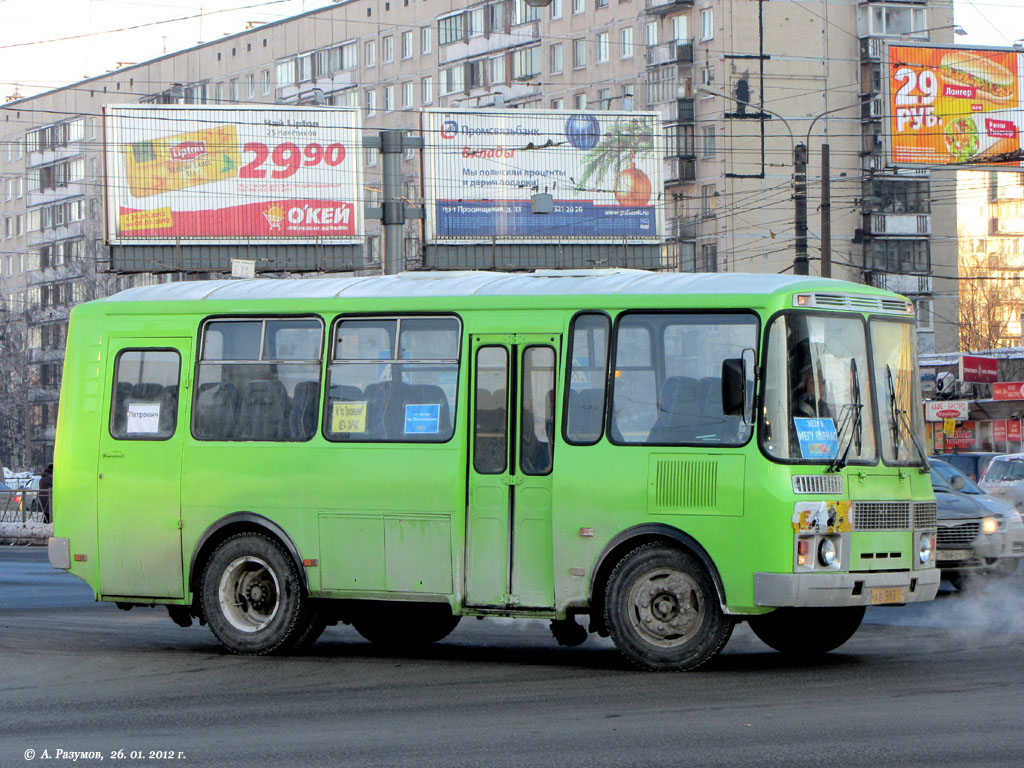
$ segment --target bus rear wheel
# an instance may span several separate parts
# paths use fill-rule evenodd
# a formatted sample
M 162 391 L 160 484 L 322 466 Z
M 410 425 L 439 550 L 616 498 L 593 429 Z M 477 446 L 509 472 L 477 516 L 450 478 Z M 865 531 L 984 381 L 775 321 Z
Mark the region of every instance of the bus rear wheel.
M 393 648 L 404 648 L 428 645 L 441 640 L 450 634 L 458 624 L 461 617 L 452 615 L 449 605 L 440 603 L 410 603 L 398 601 L 362 605 L 352 617 L 352 625 L 364 638 L 372 643 Z
M 279 544 L 266 536 L 254 533 L 243 533 L 228 538 L 217 547 L 205 566 L 200 592 L 203 611 L 214 635 L 231 652 L 244 655 L 259 655 L 286 653 L 301 643 L 309 643 L 317 621 L 294 561 Z
M 837 648 L 850 639 L 860 626 L 866 610 L 865 606 L 829 608 L 780 608 L 771 613 L 750 618 L 748 622 L 755 635 L 771 648 L 785 654 L 806 656 L 824 654 Z
M 619 562 L 609 576 L 605 600 L 605 622 L 617 647 L 630 662 L 642 669 L 682 671 L 696 668 L 710 660 L 724 647 L 732 632 L 733 622 L 721 611 L 713 579 L 696 558 L 682 550 L 655 541 L 634 549 Z

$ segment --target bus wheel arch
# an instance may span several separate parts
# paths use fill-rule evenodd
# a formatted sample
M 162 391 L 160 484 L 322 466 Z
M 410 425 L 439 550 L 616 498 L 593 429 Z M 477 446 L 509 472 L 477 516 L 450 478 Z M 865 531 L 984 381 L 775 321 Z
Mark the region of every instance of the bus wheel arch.
M 240 533 L 256 533 L 268 536 L 284 548 L 294 562 L 304 589 L 309 593 L 309 586 L 306 572 L 299 552 L 293 541 L 279 526 L 269 519 L 255 513 L 240 511 L 222 518 L 209 526 L 200 537 L 193 550 L 189 568 L 189 590 L 193 596 L 193 615 L 201 616 L 199 609 L 200 601 L 199 594 L 203 572 L 207 562 L 219 545 L 229 538 Z
M 599 556 L 592 571 L 590 587 L 590 630 L 604 637 L 608 637 L 608 630 L 604 618 L 605 593 L 609 577 L 619 562 L 635 549 L 647 543 L 660 543 L 679 548 L 696 558 L 707 571 L 714 583 L 721 609 L 725 610 L 727 604 L 725 590 L 717 568 L 705 549 L 690 535 L 670 525 L 658 523 L 650 523 L 633 527 L 621 532 L 609 542 Z

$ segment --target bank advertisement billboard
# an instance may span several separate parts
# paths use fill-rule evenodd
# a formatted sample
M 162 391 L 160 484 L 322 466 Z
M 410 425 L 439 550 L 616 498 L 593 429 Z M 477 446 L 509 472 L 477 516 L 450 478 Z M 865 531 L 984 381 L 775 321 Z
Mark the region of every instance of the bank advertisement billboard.
M 662 146 L 658 113 L 634 112 L 587 112 L 496 109 L 423 111 L 426 240 L 437 242 L 544 242 L 657 241 L 662 235 Z M 531 197 L 545 193 L 554 197 L 551 213 L 532 212 Z
M 896 166 L 918 165 L 1023 169 L 1021 133 L 1024 128 L 1024 53 L 1020 50 L 889 44 L 887 90 L 889 130 L 889 164 Z
M 360 243 L 362 233 L 360 124 L 358 110 L 314 107 L 217 107 L 118 105 L 105 107 L 107 183 L 107 232 L 112 243 L 286 242 Z

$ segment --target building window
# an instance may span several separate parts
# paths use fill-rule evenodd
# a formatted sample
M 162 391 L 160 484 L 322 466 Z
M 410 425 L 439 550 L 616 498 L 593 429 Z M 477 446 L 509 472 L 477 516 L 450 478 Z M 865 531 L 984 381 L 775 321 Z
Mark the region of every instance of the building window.
M 701 10 L 700 15 L 700 40 L 705 41 L 713 39 L 714 28 L 713 17 L 713 9 L 710 8 Z
M 256 94 L 255 74 L 248 74 L 246 77 L 246 84 L 247 98 L 251 100 L 255 98 Z
M 683 43 L 688 41 L 688 17 L 685 15 L 673 17 L 671 21 L 672 27 L 672 40 L 678 43 Z
M 276 83 L 278 87 L 281 87 L 295 84 L 296 63 L 294 59 L 290 59 L 285 61 L 279 62 L 276 66 Z
M 611 89 L 607 88 L 603 88 L 598 90 L 598 110 L 607 111 L 611 109 Z
M 432 53 L 432 27 L 428 26 L 421 29 L 421 55 L 426 55 Z
M 873 178 L 865 187 L 864 193 L 866 209 L 872 212 L 896 214 L 923 214 L 930 213 L 930 186 L 928 181 L 918 181 L 888 180 Z
M 414 106 L 414 83 L 410 81 L 403 84 L 403 108 L 407 109 Z
M 550 7 L 550 19 L 560 19 L 562 16 L 562 0 L 552 0 Z
M 701 272 L 718 272 L 717 247 L 717 243 L 707 243 L 701 245 L 701 262 L 698 266 Z
M 870 34 L 874 36 L 896 36 L 905 35 L 916 37 L 927 38 L 927 32 L 926 13 L 924 8 L 905 5 L 892 5 L 872 4 L 867 6 L 869 14 Z
M 630 58 L 634 55 L 633 44 L 634 46 L 633 37 L 634 31 L 632 27 L 628 27 L 620 30 L 620 54 L 621 58 Z
M 433 80 L 432 76 L 426 76 L 421 80 L 422 104 L 427 105 L 433 103 Z
M 658 44 L 658 22 L 647 22 L 645 29 L 645 44 L 648 46 L 653 46 Z
M 599 33 L 597 37 L 597 42 L 598 62 L 607 62 L 610 57 L 610 50 L 609 33 Z
M 376 89 L 370 89 L 365 92 L 365 105 L 366 113 L 368 117 L 376 115 L 377 97 Z
M 302 82 L 310 80 L 313 78 L 312 69 L 312 54 L 307 54 L 296 57 L 298 82 Z
M 573 14 L 581 14 L 585 12 L 586 8 L 586 0 L 572 0 L 572 10 Z
M 514 0 L 512 25 L 514 26 L 539 20 L 540 16 L 540 8 L 531 6 L 527 4 L 526 0 Z
M 587 106 L 587 98 L 586 93 L 579 93 L 574 95 L 574 108 L 577 110 L 585 110 Z
M 374 148 L 364 148 L 364 164 L 368 167 L 377 166 L 378 150 Z
M 933 330 L 933 320 L 932 309 L 933 303 L 931 299 L 913 299 L 918 330 Z
M 574 69 L 580 69 L 585 68 L 587 63 L 586 48 L 586 38 L 581 38 L 573 41 L 573 63 Z
M 365 43 L 364 56 L 364 67 L 371 68 L 376 66 L 376 45 L 375 41 L 369 41 Z
M 714 157 L 716 153 L 716 134 L 715 127 L 712 125 L 702 127 L 703 153 L 705 157 Z
M 384 111 L 389 112 L 393 111 L 395 107 L 394 96 L 394 86 L 384 86 Z
M 595 0 L 595 8 L 606 8 L 608 5 L 608 0 Z
M 465 38 L 465 32 L 464 13 L 461 12 L 455 15 L 443 18 L 438 20 L 439 38 L 439 45 L 447 45 L 456 42 Z
M 512 57 L 512 74 L 515 79 L 522 79 L 532 77 L 540 74 L 541 69 L 540 64 L 540 56 L 541 46 L 537 45 L 529 48 L 519 49 L 513 52 Z
M 410 59 L 413 55 L 413 34 L 410 30 L 402 33 L 402 59 Z
M 868 268 L 889 273 L 905 274 L 916 273 L 930 274 L 930 255 L 929 242 L 925 240 L 899 239 L 876 239 L 871 240 L 866 256 Z
M 269 69 L 267 70 L 263 70 L 262 77 L 263 95 L 268 95 L 271 93 L 272 87 L 271 73 Z
M 393 36 L 385 36 L 382 41 L 382 60 L 385 64 L 394 62 L 394 40 Z
M 557 43 L 550 46 L 550 73 L 561 73 L 563 70 L 563 47 L 561 43 Z
M 506 56 L 503 54 L 490 59 L 490 73 L 489 82 L 493 85 L 506 84 Z
M 702 216 L 707 217 L 714 217 L 716 210 L 716 198 L 718 195 L 715 184 L 706 184 L 701 187 Z
M 701 68 L 701 80 L 703 85 L 708 86 L 713 86 L 715 82 L 714 69 L 709 65 Z
M 468 24 L 467 37 L 473 37 L 484 35 L 485 13 L 485 7 L 478 7 L 467 12 L 467 20 Z
M 560 110 L 564 109 L 564 99 L 560 98 L 556 98 L 551 100 L 551 110 Z

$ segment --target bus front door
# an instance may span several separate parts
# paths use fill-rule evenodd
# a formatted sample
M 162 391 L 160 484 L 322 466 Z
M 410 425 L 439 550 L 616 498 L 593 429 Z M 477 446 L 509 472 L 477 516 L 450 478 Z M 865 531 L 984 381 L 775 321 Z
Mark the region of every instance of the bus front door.
M 555 458 L 553 454 L 556 418 L 557 358 L 560 347 L 560 335 L 476 335 L 472 337 L 473 368 L 472 425 L 466 543 L 466 605 L 484 607 L 550 608 L 554 606 L 551 484 Z
M 180 478 L 183 438 L 189 427 L 182 404 L 188 402 L 187 389 L 191 367 L 191 340 L 186 338 L 137 339 L 115 338 L 108 342 L 107 354 L 113 362 L 113 372 L 107 374 L 106 408 L 99 444 L 97 511 L 100 590 L 104 596 L 179 598 L 184 596 L 180 512 Z

